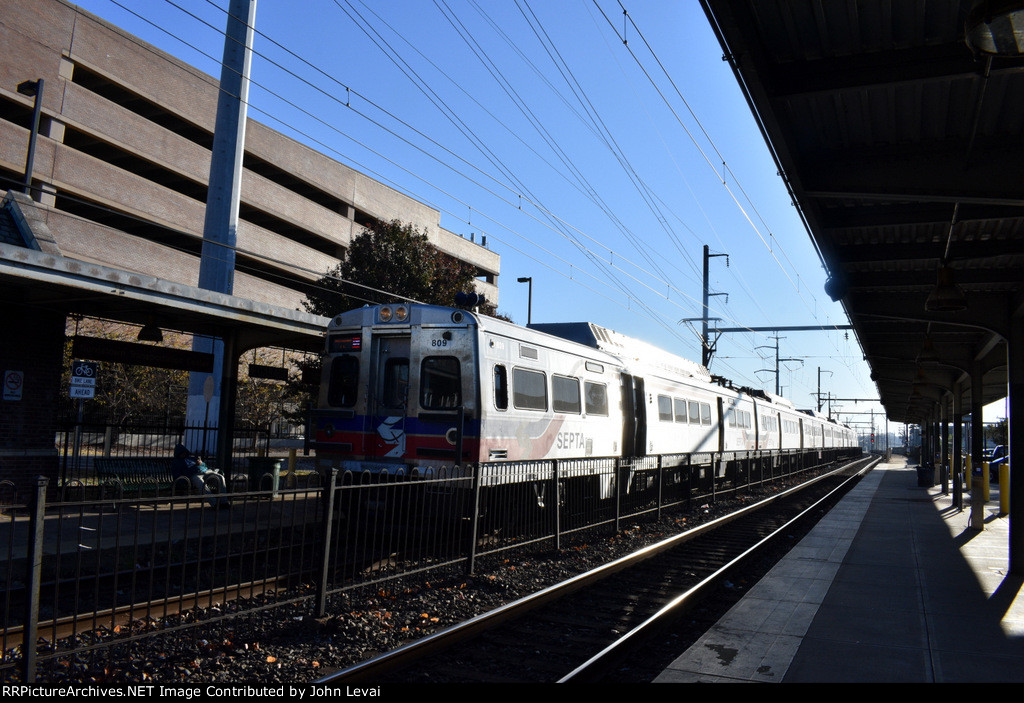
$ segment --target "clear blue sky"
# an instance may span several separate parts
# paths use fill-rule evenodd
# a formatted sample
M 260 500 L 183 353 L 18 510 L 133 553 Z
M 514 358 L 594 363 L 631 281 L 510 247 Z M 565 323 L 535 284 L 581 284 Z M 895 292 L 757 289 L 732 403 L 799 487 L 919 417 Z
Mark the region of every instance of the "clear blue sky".
M 711 259 L 711 291 L 711 315 L 729 327 L 846 324 L 845 315 L 823 292 L 824 272 L 697 0 L 650 0 L 640 3 L 612 0 L 404 0 L 364 3 L 358 0 L 258 0 L 250 116 L 441 210 L 441 226 L 464 236 L 487 237 L 487 246 L 501 255 L 500 310 L 525 325 L 528 288 L 516 278 L 533 276 L 533 321 L 592 321 L 699 361 L 698 330 L 679 320 L 700 317 L 702 246 L 730 256 Z M 227 0 L 85 0 L 81 7 L 217 77 Z M 781 332 L 782 363 L 781 388 L 800 407 L 813 407 L 820 366 L 823 391 L 841 398 L 877 398 L 853 333 Z M 711 370 L 742 384 L 774 390 L 774 339 L 765 333 L 723 335 Z M 865 423 L 869 416 L 841 412 L 881 411 L 880 404 L 842 402 L 840 417 Z

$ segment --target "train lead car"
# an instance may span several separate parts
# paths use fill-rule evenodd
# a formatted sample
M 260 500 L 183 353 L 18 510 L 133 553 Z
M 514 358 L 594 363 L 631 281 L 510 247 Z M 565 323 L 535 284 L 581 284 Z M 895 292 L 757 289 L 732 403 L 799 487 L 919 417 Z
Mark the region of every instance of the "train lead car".
M 755 452 L 765 461 L 788 452 L 857 447 L 852 430 L 811 412 L 797 410 L 788 400 L 753 389 L 737 388 L 712 376 L 703 366 L 590 323 L 535 325 L 527 328 L 460 309 L 417 304 L 365 306 L 336 316 L 328 326 L 319 401 L 309 427 L 319 465 L 366 475 L 428 473 L 434 468 L 496 462 L 578 460 L 575 467 L 599 466 L 590 459 Z M 600 493 L 605 498 L 611 484 L 606 482 Z

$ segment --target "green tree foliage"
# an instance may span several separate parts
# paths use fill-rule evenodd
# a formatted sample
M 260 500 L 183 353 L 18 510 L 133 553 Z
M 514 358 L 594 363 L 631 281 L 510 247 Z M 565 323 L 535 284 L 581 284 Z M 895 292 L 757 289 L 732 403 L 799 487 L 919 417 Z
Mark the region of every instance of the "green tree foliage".
M 441 253 L 429 243 L 426 233 L 398 220 L 388 222 L 374 221 L 353 239 L 345 257 L 339 264 L 318 281 L 303 303 L 308 312 L 329 317 L 368 303 L 373 304 L 406 300 L 439 305 L 453 305 L 456 292 L 472 290 L 475 271 L 472 266 Z
M 456 293 L 473 291 L 476 272 L 472 266 L 440 252 L 430 244 L 426 233 L 398 220 L 378 221 L 368 224 L 361 233 L 353 239 L 344 259 L 316 282 L 303 304 L 307 312 L 328 317 L 368 304 L 409 301 L 438 305 L 454 306 Z M 308 399 L 304 406 L 316 402 L 319 381 L 320 358 L 309 357 L 295 362 L 297 380 L 291 381 L 292 388 Z M 509 320 L 498 313 L 494 305 L 486 303 L 478 308 L 481 313 Z M 304 422 L 305 410 L 287 414 L 292 422 Z

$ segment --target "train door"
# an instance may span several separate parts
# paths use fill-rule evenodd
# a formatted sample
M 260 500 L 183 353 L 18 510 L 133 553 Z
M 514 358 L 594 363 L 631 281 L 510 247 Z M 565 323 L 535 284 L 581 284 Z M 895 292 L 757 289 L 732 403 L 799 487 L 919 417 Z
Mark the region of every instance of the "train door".
M 717 399 L 718 427 L 718 452 L 724 452 L 725 446 L 725 432 L 726 422 L 723 398 L 719 396 Z
M 635 441 L 635 456 L 645 456 L 647 453 L 647 439 L 646 396 L 644 388 L 644 381 L 642 378 L 634 377 L 634 392 L 635 400 L 634 402 L 637 421 L 636 425 L 637 429 Z
M 646 454 L 646 401 L 643 379 L 626 374 L 621 374 L 621 386 L 623 417 L 622 455 L 626 457 L 635 456 L 642 456 Z
M 365 449 L 367 455 L 391 458 L 403 458 L 406 453 L 406 429 L 410 384 L 410 335 L 375 335 L 372 346 L 373 374 L 370 380 L 370 396 L 368 400 L 367 416 L 369 425 L 366 429 L 367 445 Z
M 759 407 L 757 401 L 752 401 L 753 429 L 754 438 L 753 445 L 753 450 L 758 450 L 763 448 L 762 443 L 761 433 L 767 430 L 767 428 L 763 427 L 763 419 L 759 413 Z

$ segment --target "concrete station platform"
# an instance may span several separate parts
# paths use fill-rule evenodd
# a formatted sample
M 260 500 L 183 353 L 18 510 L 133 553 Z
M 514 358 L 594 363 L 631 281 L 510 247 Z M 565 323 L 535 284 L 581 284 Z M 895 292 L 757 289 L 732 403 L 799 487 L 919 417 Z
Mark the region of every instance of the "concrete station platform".
M 1008 517 L 999 514 L 998 487 L 993 483 L 982 532 L 970 528 L 969 493 L 962 512 L 953 507 L 951 495 L 941 495 L 941 487 L 919 488 L 916 469 L 895 456 L 892 462 L 880 464 L 710 631 L 674 662 L 655 681 L 667 683 L 712 682 L 1024 682 L 1024 597 L 1019 597 L 1023 579 L 1008 576 Z

